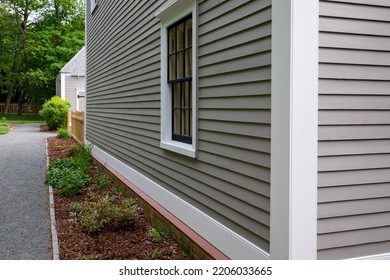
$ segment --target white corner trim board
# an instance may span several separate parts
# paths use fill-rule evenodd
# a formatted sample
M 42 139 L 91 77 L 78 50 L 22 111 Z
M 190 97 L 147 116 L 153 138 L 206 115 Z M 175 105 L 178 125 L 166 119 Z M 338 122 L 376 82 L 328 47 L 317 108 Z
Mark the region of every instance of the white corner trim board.
M 183 200 L 165 189 L 156 183 L 125 164 L 96 146 L 93 146 L 92 154 L 98 157 L 128 180 L 189 227 L 228 257 L 232 259 L 269 259 L 269 254 L 229 229 L 220 223 Z M 90 144 L 87 140 L 85 144 Z

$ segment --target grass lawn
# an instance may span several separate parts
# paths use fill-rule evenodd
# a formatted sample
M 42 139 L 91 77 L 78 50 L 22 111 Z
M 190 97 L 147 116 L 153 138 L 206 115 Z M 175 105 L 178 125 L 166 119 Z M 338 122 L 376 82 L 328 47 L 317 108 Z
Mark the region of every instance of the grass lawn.
M 4 123 L 0 123 L 0 135 L 7 134 L 8 132 L 8 124 Z
M 28 123 L 45 123 L 44 119 L 43 118 L 39 116 L 23 115 L 7 115 L 6 117 L 5 115 L 6 122 L 11 122 L 19 124 Z M 1 120 L 1 115 L 0 118 Z

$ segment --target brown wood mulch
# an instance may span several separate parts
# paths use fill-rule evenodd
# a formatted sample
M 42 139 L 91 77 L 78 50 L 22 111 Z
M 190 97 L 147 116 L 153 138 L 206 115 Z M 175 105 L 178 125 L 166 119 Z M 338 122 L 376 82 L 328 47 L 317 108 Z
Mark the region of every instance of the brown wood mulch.
M 101 171 L 96 165 L 92 164 L 89 169 L 89 173 L 92 179 L 92 183 L 84 188 L 81 194 L 69 197 L 61 195 L 58 190 L 54 190 L 55 212 L 59 243 L 60 259 L 71 260 L 84 260 L 88 259 L 97 260 L 147 260 L 151 259 L 174 260 L 186 259 L 187 257 L 176 242 L 172 239 L 168 237 L 163 237 L 158 243 L 151 233 L 153 226 L 146 214 L 141 214 L 132 226 L 115 230 L 102 230 L 94 234 L 89 234 L 81 230 L 75 218 L 71 213 L 71 203 L 96 200 L 97 198 L 105 195 L 107 188 L 113 190 L 117 188 L 114 183 L 108 181 L 108 186 L 103 189 L 97 184 L 97 179 L 104 177 L 104 171 Z M 47 139 L 49 162 L 59 158 L 68 157 L 70 148 L 78 143 L 72 137 L 65 140 L 57 137 L 51 137 Z

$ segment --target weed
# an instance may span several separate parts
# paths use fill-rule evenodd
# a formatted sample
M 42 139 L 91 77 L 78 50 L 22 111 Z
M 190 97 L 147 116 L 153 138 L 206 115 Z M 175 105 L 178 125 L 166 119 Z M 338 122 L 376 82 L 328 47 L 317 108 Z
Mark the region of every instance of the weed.
M 81 213 L 83 208 L 83 205 L 79 202 L 73 202 L 70 204 L 71 210 L 71 214 L 75 216 Z
M 152 257 L 155 259 L 160 257 L 161 255 L 161 251 L 157 249 L 155 249 L 152 253 Z
M 1 119 L 1 123 L 5 123 L 6 119 L 7 118 L 3 117 Z
M 105 176 L 103 175 L 96 178 L 97 185 L 101 188 L 106 188 L 108 186 L 109 182 Z
M 154 240 L 158 243 L 160 243 L 161 239 L 161 236 L 159 232 L 154 228 L 152 228 L 150 232 L 150 236 L 154 238 Z
M 70 150 L 70 154 L 82 172 L 86 172 L 87 169 L 91 162 L 92 158 L 92 146 L 90 145 L 86 146 L 82 144 L 78 144 L 80 145 L 73 146 Z

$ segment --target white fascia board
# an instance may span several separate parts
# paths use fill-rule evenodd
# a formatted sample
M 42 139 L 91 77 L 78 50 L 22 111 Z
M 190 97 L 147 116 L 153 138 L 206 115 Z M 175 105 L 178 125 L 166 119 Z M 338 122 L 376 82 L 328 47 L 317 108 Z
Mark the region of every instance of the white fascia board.
M 318 48 L 319 12 L 318 1 L 306 0 L 293 1 L 274 0 L 272 7 L 272 45 L 271 120 L 271 204 L 270 255 L 271 259 L 317 259 L 317 177 L 318 135 Z

